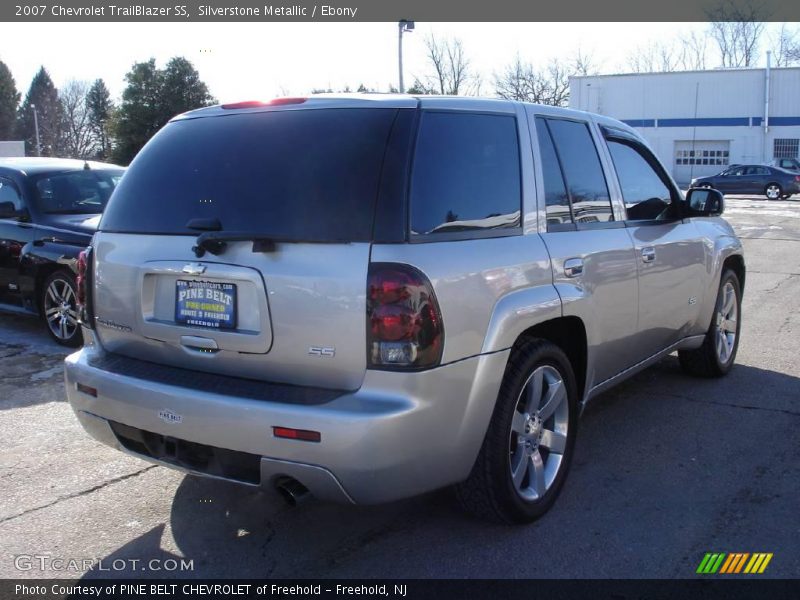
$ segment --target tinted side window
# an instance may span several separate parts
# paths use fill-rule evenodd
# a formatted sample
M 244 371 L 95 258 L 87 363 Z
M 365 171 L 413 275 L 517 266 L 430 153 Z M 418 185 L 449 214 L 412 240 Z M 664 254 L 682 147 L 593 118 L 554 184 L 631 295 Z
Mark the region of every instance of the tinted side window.
M 558 160 L 547 125 L 544 119 L 536 118 L 536 128 L 542 164 L 546 206 L 546 219 L 548 224 L 572 223 L 572 218 L 570 208 L 569 197 Z
M 609 141 L 608 145 L 621 187 L 628 218 L 634 220 L 641 220 L 664 219 L 670 217 L 671 194 L 670 190 L 640 152 L 632 146 L 614 141 Z
M 411 233 L 416 234 L 511 228 L 521 227 L 521 195 L 519 150 L 515 118 L 510 116 L 460 113 L 425 112 L 421 120 L 411 182 Z
M 572 203 L 574 218 L 577 223 L 586 223 L 612 221 L 613 217 L 609 193 L 597 151 L 586 123 L 555 119 L 546 119 L 555 144 L 567 184 Z
M 16 188 L 12 182 L 3 178 L 0 178 L 0 202 L 11 202 L 17 210 L 21 210 L 23 207 L 23 202 Z

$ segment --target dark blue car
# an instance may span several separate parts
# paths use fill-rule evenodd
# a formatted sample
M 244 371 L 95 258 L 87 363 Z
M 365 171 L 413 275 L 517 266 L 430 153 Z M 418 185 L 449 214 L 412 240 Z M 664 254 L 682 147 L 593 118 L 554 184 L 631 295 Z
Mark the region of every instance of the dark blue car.
M 783 169 L 765 165 L 733 165 L 717 175 L 692 179 L 691 187 L 710 187 L 718 190 L 724 194 L 759 195 L 765 195 L 769 200 L 785 199 L 795 194 L 800 194 L 800 175 Z

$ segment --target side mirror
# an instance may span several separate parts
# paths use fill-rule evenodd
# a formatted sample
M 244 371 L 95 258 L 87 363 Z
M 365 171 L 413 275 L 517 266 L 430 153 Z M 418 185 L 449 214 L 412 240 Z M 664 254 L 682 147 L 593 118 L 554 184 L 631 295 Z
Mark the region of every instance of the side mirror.
M 715 189 L 711 188 L 690 188 L 687 193 L 685 202 L 688 209 L 688 216 L 714 216 L 721 215 L 724 210 L 724 199 L 722 193 Z
M 0 218 L 12 218 L 20 216 L 23 213 L 17 209 L 13 202 L 7 201 L 3 202 L 0 202 Z

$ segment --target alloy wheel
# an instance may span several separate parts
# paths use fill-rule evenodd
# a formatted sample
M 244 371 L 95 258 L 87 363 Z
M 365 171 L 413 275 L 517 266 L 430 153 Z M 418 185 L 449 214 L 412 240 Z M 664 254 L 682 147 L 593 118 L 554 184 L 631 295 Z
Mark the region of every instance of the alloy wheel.
M 509 466 L 514 488 L 523 499 L 531 501 L 541 499 L 554 482 L 561 467 L 566 449 L 569 423 L 569 406 L 567 390 L 561 374 L 554 366 L 544 365 L 535 369 L 522 388 L 512 420 L 509 442 Z
M 735 288 L 729 280 L 722 289 L 718 302 L 716 317 L 716 326 L 717 330 L 716 343 L 717 356 L 721 364 L 727 364 L 731 358 L 736 342 L 738 311 L 738 307 Z
M 75 334 L 78 328 L 78 320 L 75 291 L 70 282 L 65 279 L 58 277 L 51 281 L 46 290 L 44 297 L 44 313 L 47 324 L 54 336 L 61 340 L 70 340 Z
M 782 193 L 781 187 L 775 184 L 770 184 L 766 189 L 766 195 L 768 199 L 774 200 L 779 199 Z

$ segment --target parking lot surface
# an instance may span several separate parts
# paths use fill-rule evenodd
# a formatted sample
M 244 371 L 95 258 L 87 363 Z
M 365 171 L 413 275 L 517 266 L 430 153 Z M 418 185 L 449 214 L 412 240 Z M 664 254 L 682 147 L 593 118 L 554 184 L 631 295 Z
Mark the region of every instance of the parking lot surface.
M 552 512 L 531 526 L 511 527 L 478 522 L 459 512 L 448 490 L 379 507 L 338 506 L 311 501 L 293 509 L 276 494 L 184 475 L 107 449 L 84 434 L 65 399 L 61 363 L 67 352 L 50 341 L 41 324 L 32 318 L 0 313 L 0 578 L 124 576 L 151 577 L 475 577 L 498 578 L 551 577 L 692 577 L 705 552 L 770 552 L 775 554 L 764 576 L 800 578 L 800 319 L 800 202 L 728 198 L 726 214 L 744 241 L 748 269 L 743 308 L 743 326 L 736 368 L 723 380 L 695 379 L 682 374 L 674 355 L 595 400 L 581 420 L 572 472 Z M 102 559 L 107 571 L 87 573 L 64 565 L 53 571 L 52 559 Z M 182 558 L 192 562 L 192 571 L 168 570 Z

